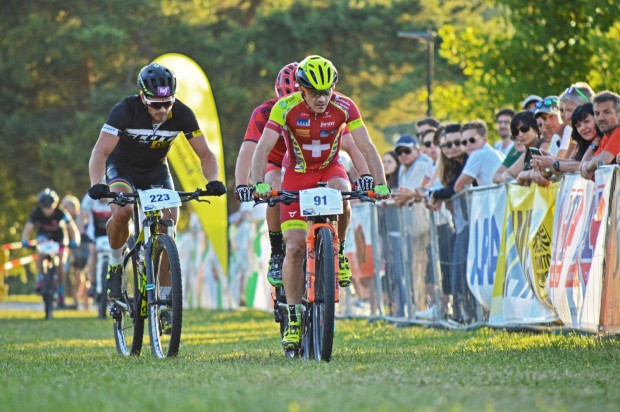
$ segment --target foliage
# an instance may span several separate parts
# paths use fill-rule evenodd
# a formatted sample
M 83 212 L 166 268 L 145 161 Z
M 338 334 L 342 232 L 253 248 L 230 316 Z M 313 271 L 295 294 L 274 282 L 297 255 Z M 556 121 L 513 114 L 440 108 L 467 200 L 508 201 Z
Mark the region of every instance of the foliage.
M 558 94 L 573 81 L 588 80 L 595 89 L 612 88 L 618 83 L 614 68 L 618 65 L 620 24 L 614 21 L 620 6 L 612 0 L 576 1 L 560 8 L 554 1 L 476 0 L 465 2 L 454 0 L 271 0 L 110 0 L 102 3 L 85 0 L 4 1 L 0 22 L 0 67 L 6 87 L 0 88 L 0 110 L 4 116 L 0 142 L 5 148 L 0 155 L 0 173 L 8 174 L 10 181 L 0 183 L 4 195 L 17 203 L 4 202 L 0 242 L 15 239 L 9 228 L 23 223 L 37 192 L 46 185 L 81 196 L 89 186 L 87 164 L 91 149 L 111 107 L 128 94 L 136 92 L 135 79 L 139 68 L 163 53 L 178 52 L 190 56 L 205 70 L 214 91 L 222 130 L 227 176 L 231 182 L 238 151 L 252 108 L 273 96 L 273 77 L 283 65 L 317 52 L 333 60 L 340 73 L 339 90 L 355 99 L 380 151 L 390 147 L 394 133 L 412 132 L 413 123 L 426 112 L 426 42 L 398 37 L 397 32 L 437 30 L 433 93 L 434 114 L 441 119 L 463 121 L 478 116 L 490 122 L 496 109 L 507 105 L 516 107 L 527 93 Z

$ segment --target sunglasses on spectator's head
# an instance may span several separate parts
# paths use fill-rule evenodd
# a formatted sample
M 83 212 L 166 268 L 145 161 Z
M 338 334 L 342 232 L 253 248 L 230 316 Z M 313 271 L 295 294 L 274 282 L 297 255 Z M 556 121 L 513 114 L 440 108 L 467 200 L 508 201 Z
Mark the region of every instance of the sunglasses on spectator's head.
M 461 142 L 463 146 L 467 146 L 468 142 L 470 144 L 472 144 L 476 143 L 476 138 L 474 137 L 470 137 L 469 139 L 463 140 Z
M 578 95 L 588 102 L 591 100 L 582 92 L 582 91 L 577 88 L 573 86 L 572 86 L 568 88 L 564 91 L 565 96 L 566 95 L 570 95 L 574 93 L 573 92 L 577 93 Z
M 395 151 L 398 156 L 405 154 L 411 154 L 412 152 L 413 151 L 409 148 L 400 148 Z
M 433 144 L 433 142 L 431 141 L 427 141 L 422 143 L 426 148 L 430 148 Z
M 461 142 L 460 140 L 456 140 L 454 141 L 449 141 L 445 143 L 440 145 L 441 148 L 446 148 L 451 149 L 453 145 L 456 147 L 457 147 L 461 146 Z
M 512 137 L 513 139 L 517 137 L 519 133 L 519 131 L 523 133 L 527 133 L 531 129 L 530 126 L 526 125 L 522 125 L 517 128 L 511 130 Z
M 558 99 L 556 98 L 546 98 L 542 101 L 536 102 L 536 106 L 534 106 L 538 109 L 544 106 L 548 107 L 557 106 L 558 102 Z
M 174 97 L 168 100 L 164 101 L 156 101 L 150 100 L 145 96 L 144 98 L 147 105 L 154 109 L 155 110 L 159 110 L 163 108 L 165 109 L 169 109 L 173 104 L 175 100 Z

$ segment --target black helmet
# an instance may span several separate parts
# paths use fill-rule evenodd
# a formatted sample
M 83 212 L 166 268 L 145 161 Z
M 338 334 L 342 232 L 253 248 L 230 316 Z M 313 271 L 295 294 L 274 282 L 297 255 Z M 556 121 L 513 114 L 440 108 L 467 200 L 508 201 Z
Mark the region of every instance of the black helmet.
M 56 192 L 50 188 L 46 188 L 38 194 L 38 204 L 43 207 L 48 208 L 53 207 L 58 204 L 59 198 Z
M 142 68 L 138 76 L 137 83 L 140 90 L 148 97 L 169 97 L 175 94 L 177 86 L 176 78 L 173 72 L 167 68 L 157 63 L 152 63 Z

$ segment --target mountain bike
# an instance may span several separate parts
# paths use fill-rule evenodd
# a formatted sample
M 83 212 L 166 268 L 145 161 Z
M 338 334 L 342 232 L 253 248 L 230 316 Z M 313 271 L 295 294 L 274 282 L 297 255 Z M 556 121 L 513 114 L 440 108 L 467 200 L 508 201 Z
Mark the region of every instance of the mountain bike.
M 96 255 L 95 290 L 94 299 L 97 304 L 98 310 L 98 317 L 105 320 L 108 304 L 107 300 L 106 281 L 108 265 L 110 257 L 110 248 L 108 236 L 100 236 L 95 239 Z
M 337 216 L 343 213 L 343 201 L 353 199 L 374 202 L 374 191 L 341 191 L 325 187 L 326 183 L 320 182 L 318 187 L 299 191 L 272 191 L 272 197 L 256 201 L 255 203 L 266 203 L 272 207 L 279 203 L 289 204 L 299 201 L 301 215 L 307 218 L 306 257 L 303 262 L 305 277 L 302 299 L 302 333 L 300 347 L 293 351 L 285 351 L 286 357 L 302 357 L 307 360 L 311 359 L 329 362 L 332 355 L 335 319 L 335 303 L 339 302 L 338 272 L 339 264 L 338 254 L 339 250 L 339 241 L 337 227 Z M 283 286 L 275 289 L 274 306 L 274 316 L 280 324 L 280 332 L 282 336 L 288 322 L 288 308 Z
M 48 320 L 53 318 L 54 301 L 57 295 L 58 288 L 57 281 L 57 272 L 60 261 L 59 255 L 60 249 L 60 244 L 52 240 L 45 240 L 39 242 L 36 247 L 39 255 L 43 256 L 42 261 L 42 268 L 44 276 L 41 289 L 41 293 L 44 303 L 45 319 Z
M 133 217 L 134 235 L 130 236 L 123 253 L 122 299 L 110 301 L 110 314 L 113 320 L 115 341 L 117 352 L 124 356 L 139 355 L 142 347 L 145 319 L 148 319 L 148 328 L 152 354 L 158 358 L 173 357 L 178 354 L 181 336 L 183 300 L 182 293 L 182 277 L 179 257 L 175 241 L 174 220 L 164 218 L 163 211 L 191 200 L 206 202 L 201 196 L 212 196 L 209 192 L 198 189 L 193 192 L 180 192 L 159 187 L 130 193 L 111 192 L 107 197 L 114 199 L 110 202 L 123 206 L 133 203 Z M 145 217 L 141 221 L 141 213 Z

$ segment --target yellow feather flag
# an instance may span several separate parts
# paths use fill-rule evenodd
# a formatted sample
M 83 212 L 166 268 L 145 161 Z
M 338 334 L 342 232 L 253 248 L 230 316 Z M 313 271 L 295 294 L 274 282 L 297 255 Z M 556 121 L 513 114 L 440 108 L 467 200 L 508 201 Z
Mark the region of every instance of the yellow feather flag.
M 178 83 L 176 96 L 194 111 L 199 124 L 207 139 L 209 146 L 216 156 L 219 167 L 218 180 L 225 182 L 224 159 L 220 128 L 216 107 L 209 82 L 205 74 L 195 61 L 185 56 L 174 52 L 157 57 L 154 61 L 167 67 L 175 73 Z M 224 272 L 228 274 L 228 227 L 227 206 L 225 196 L 219 197 L 209 197 L 210 204 L 193 201 L 191 205 L 198 216 L 208 239 L 215 251 Z M 176 138 L 168 155 L 168 159 L 177 176 L 184 190 L 192 191 L 199 187 L 204 188 L 206 183 L 199 160 L 186 139 L 182 138 Z

